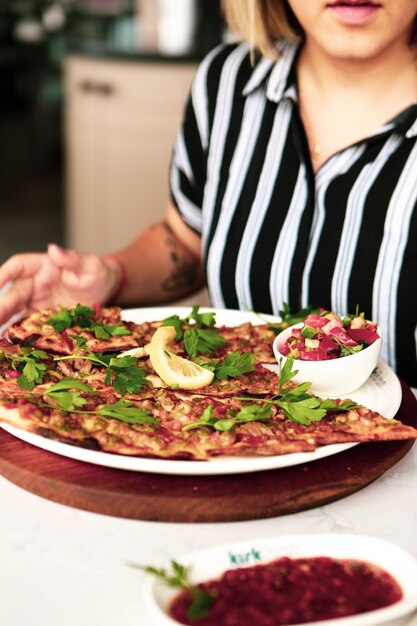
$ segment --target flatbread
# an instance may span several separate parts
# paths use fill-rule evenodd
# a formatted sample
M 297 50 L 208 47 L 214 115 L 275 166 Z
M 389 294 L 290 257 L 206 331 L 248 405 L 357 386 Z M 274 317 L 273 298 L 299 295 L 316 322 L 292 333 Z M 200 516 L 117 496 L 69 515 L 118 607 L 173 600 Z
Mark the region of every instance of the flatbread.
M 97 308 L 96 315 L 96 322 L 113 325 L 118 324 L 123 326 L 129 331 L 129 335 L 102 340 L 97 339 L 92 332 L 77 326 L 59 333 L 47 322 L 57 310 L 50 308 L 34 312 L 9 327 L 7 334 L 10 341 L 24 346 L 29 346 L 57 354 L 72 354 L 77 346 L 70 335 L 78 335 L 87 339 L 87 348 L 94 352 L 117 352 L 144 346 L 150 342 L 155 330 L 161 326 L 161 321 L 142 322 L 137 324 L 122 319 L 122 309 L 118 307 Z M 256 363 L 276 363 L 272 347 L 275 334 L 268 324 L 255 325 L 245 323 L 235 327 L 221 326 L 217 328 L 220 335 L 226 341 L 226 345 L 213 351 L 209 356 L 214 359 L 223 358 L 231 352 L 239 351 L 243 353 L 251 352 L 255 357 Z M 181 354 L 185 354 L 183 341 L 179 341 L 173 346 L 172 351 Z
M 121 319 L 121 309 L 117 307 L 100 308 L 96 310 L 95 322 L 103 324 L 123 326 L 129 334 L 121 336 L 111 337 L 107 339 L 98 339 L 94 333 L 77 325 L 58 333 L 48 321 L 54 313 L 58 312 L 54 309 L 43 309 L 32 313 L 9 327 L 7 331 L 7 337 L 11 342 L 24 346 L 28 346 L 55 354 L 68 355 L 73 354 L 76 348 L 76 343 L 70 335 L 79 335 L 87 340 L 87 348 L 93 352 L 117 352 L 138 347 L 138 340 L 133 336 L 134 325 Z
M 417 439 L 417 430 L 364 407 L 343 411 L 333 410 L 322 419 L 305 426 L 288 419 L 280 407 L 270 402 L 278 391 L 278 375 L 257 362 L 253 370 L 235 378 L 225 378 L 194 392 L 167 388 L 155 373 L 149 360 L 140 360 L 136 365 L 144 370 L 147 382 L 137 394 L 126 393 L 123 399 L 152 417 L 156 423 L 133 424 L 98 414 L 99 409 L 117 402 L 122 398 L 109 382 L 105 368 L 82 358 L 82 348 L 74 358 L 60 359 L 59 355 L 71 355 L 76 346 L 67 344 L 68 334 L 81 335 L 86 341 L 86 348 L 95 353 L 111 353 L 125 349 L 118 341 L 123 338 L 132 347 L 147 343 L 160 323 L 136 324 L 125 322 L 129 335 L 100 340 L 98 350 L 95 336 L 82 328 L 45 334 L 44 328 L 53 311 L 49 309 L 37 312 L 9 328 L 9 339 L 0 341 L 0 420 L 18 428 L 66 443 L 117 454 L 168 459 L 185 459 L 205 461 L 218 456 L 258 456 L 287 454 L 312 451 L 320 446 L 337 443 L 410 439 Z M 224 359 L 231 351 L 256 351 L 256 361 L 268 360 L 274 334 L 266 325 L 256 326 L 244 324 L 235 328 L 220 327 L 228 347 L 217 350 L 210 358 Z M 20 388 L 17 377 L 19 373 L 10 365 L 14 358 L 31 352 L 21 344 L 45 351 L 43 380 L 31 390 Z M 89 385 L 91 392 L 82 390 L 79 394 L 86 402 L 80 411 L 64 412 L 46 392 L 55 382 L 69 378 L 79 380 Z M 236 423 L 231 429 L 217 430 L 211 425 L 192 426 L 209 412 L 212 421 L 233 419 L 250 405 L 271 407 L 268 419 Z M 97 318 L 107 324 L 121 324 L 120 308 L 100 309 Z M 180 342 L 175 348 L 181 353 L 183 346 Z

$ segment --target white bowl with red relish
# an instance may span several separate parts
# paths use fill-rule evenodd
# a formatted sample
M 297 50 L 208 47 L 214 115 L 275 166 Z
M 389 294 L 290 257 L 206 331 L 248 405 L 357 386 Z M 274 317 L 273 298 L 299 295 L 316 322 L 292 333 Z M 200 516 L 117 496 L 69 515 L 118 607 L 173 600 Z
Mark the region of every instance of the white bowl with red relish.
M 258 539 L 209 548 L 181 557 L 178 561 L 189 568 L 189 581 L 205 592 L 216 592 L 206 617 L 192 620 L 183 617 L 190 602 L 182 593 L 151 577 L 145 583 L 144 591 L 147 607 L 155 622 L 161 626 L 177 626 L 181 624 L 208 626 L 223 626 L 232 622 L 244 626 L 289 626 L 405 626 L 417 607 L 417 562 L 412 556 L 396 545 L 372 536 L 336 534 L 292 535 Z M 331 613 L 335 611 L 344 616 L 336 617 Z
M 319 314 L 310 314 L 303 321 L 284 330 L 274 340 L 273 347 L 275 358 L 283 365 L 289 357 L 294 359 L 293 369 L 299 371 L 292 380 L 297 383 L 308 381 L 312 383 L 310 390 L 317 395 L 339 396 L 351 393 L 363 385 L 376 367 L 380 353 L 382 340 L 380 331 L 375 323 L 365 320 L 363 315 L 352 315 L 341 317 L 332 312 L 323 312 Z

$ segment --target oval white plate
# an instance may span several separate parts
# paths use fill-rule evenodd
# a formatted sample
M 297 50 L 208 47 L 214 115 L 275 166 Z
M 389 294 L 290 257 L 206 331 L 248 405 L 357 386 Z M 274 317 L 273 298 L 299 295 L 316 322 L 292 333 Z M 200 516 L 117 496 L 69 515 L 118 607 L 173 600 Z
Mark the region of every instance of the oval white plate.
M 316 460 L 341 452 L 357 444 L 353 443 L 341 444 L 333 444 L 321 447 L 312 452 L 289 454 L 265 457 L 220 457 L 207 461 L 189 461 L 125 456 L 86 449 L 52 440 L 5 424 L 0 424 L 5 430 L 28 443 L 63 456 L 106 467 L 135 471 L 179 475 L 215 475 L 254 472 L 291 466 Z M 401 387 L 397 377 L 390 367 L 381 361 L 375 371 L 365 385 L 348 396 L 353 400 L 379 412 L 387 418 L 395 417 L 401 402 Z M 161 320 L 173 314 L 183 317 L 190 313 L 191 307 L 157 307 L 153 308 L 132 309 L 124 311 L 124 319 L 136 322 L 153 321 Z M 233 326 L 248 322 L 259 324 L 278 319 L 271 316 L 260 316 L 243 311 L 221 310 L 202 308 L 202 311 L 216 310 L 216 320 L 218 325 L 228 325 Z M 278 366 L 270 365 L 270 369 L 278 369 Z
M 174 559 L 184 565 L 190 567 L 190 581 L 194 584 L 216 578 L 227 570 L 264 563 L 285 556 L 294 558 L 328 556 L 334 558 L 355 559 L 372 563 L 382 568 L 393 576 L 402 588 L 404 597 L 394 605 L 359 615 L 305 624 L 303 626 L 371 626 L 386 624 L 390 626 L 405 624 L 405 619 L 417 606 L 417 587 L 415 583 L 417 576 L 417 561 L 409 554 L 397 545 L 371 536 L 330 533 L 324 534 L 292 535 L 253 539 L 204 549 Z M 148 609 L 159 626 L 177 626 L 178 622 L 169 617 L 167 611 L 170 603 L 179 590 L 170 588 L 150 576 L 144 584 L 145 601 Z

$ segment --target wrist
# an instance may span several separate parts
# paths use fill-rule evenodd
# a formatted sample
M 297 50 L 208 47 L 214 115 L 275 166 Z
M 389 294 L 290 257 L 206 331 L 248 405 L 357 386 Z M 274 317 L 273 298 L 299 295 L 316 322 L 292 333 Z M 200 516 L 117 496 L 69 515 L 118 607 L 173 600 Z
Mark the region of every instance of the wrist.
M 110 294 L 106 300 L 105 305 L 111 305 L 116 304 L 119 300 L 124 290 L 128 283 L 128 278 L 126 266 L 122 259 L 116 254 L 103 255 L 102 259 L 113 274 L 114 278 L 113 285 L 110 290 Z

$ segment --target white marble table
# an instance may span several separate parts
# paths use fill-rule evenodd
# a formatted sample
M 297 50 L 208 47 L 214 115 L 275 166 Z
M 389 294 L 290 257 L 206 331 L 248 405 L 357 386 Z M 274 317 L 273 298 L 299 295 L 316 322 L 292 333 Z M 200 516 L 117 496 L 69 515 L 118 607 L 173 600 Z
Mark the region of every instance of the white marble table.
M 154 626 L 144 606 L 142 594 L 144 574 L 128 566 L 127 562 L 159 565 L 188 551 L 221 543 L 277 534 L 343 532 L 374 535 L 395 542 L 417 557 L 417 444 L 400 462 L 372 484 L 351 496 L 320 508 L 282 517 L 256 521 L 214 524 L 173 524 L 135 521 L 98 515 L 56 504 L 26 492 L 0 477 L 0 625 L 8 626 Z

